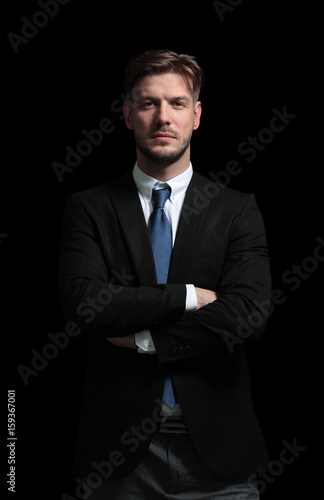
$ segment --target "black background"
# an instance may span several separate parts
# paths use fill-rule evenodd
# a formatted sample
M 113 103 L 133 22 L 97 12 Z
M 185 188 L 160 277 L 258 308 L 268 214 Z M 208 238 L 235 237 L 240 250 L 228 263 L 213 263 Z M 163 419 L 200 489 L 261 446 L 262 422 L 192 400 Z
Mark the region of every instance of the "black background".
M 317 79 L 312 21 L 317 14 L 294 2 L 244 0 L 220 20 L 212 1 L 147 3 L 143 2 L 78 2 L 71 0 L 26 44 L 20 44 L 16 54 L 7 36 L 10 31 L 21 36 L 24 15 L 30 20 L 40 8 L 36 1 L 8 2 L 3 36 L 4 102 L 1 183 L 0 265 L 3 296 L 1 300 L 2 357 L 7 384 L 2 391 L 2 408 L 5 415 L 7 389 L 16 390 L 16 498 L 59 499 L 65 493 L 74 494 L 75 484 L 71 469 L 82 392 L 87 340 L 77 337 L 25 385 L 17 370 L 19 364 L 31 366 L 32 348 L 40 352 L 49 341 L 47 334 L 62 331 L 65 325 L 59 304 L 56 273 L 62 214 L 67 195 L 119 176 L 134 166 L 135 150 L 132 133 L 126 129 L 121 114 L 123 70 L 130 57 L 147 48 L 165 48 L 196 55 L 205 72 L 206 83 L 201 94 L 203 111 L 201 125 L 192 140 L 192 160 L 194 168 L 202 174 L 224 170 L 228 161 L 236 159 L 243 171 L 231 179 L 230 187 L 246 192 L 254 192 L 265 221 L 271 260 L 273 288 L 281 289 L 287 300 L 275 308 L 262 341 L 247 348 L 255 407 L 273 460 L 278 460 L 286 440 L 307 448 L 266 487 L 263 499 L 294 498 L 298 493 L 303 498 L 313 498 L 319 489 L 315 464 L 321 454 L 319 442 L 323 430 L 319 420 L 319 372 L 316 354 L 321 351 L 322 303 L 319 294 L 322 263 L 299 284 L 297 291 L 282 280 L 282 274 L 312 256 L 318 244 L 316 238 L 324 236 L 320 207 L 321 173 L 314 151 L 318 136 L 316 120 L 311 112 L 317 105 L 313 84 Z M 97 128 L 102 118 L 110 118 L 116 128 L 70 173 L 65 173 L 60 183 L 52 167 L 53 160 L 64 163 L 67 144 L 73 148 L 83 139 L 82 130 Z M 297 116 L 250 162 L 236 150 L 240 143 L 269 125 L 274 109 L 282 110 Z M 1 489 L 6 492 L 7 454 L 4 450 Z M 6 448 L 7 430 L 4 422 L 2 429 L 2 448 Z

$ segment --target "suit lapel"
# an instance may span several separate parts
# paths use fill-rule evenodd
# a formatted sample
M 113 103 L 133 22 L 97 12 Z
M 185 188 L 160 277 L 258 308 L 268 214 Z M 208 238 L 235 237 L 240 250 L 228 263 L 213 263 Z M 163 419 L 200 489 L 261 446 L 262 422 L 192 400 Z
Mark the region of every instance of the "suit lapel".
M 121 225 L 133 262 L 137 276 L 141 285 L 153 286 L 157 284 L 154 259 L 152 251 L 150 239 L 138 193 L 131 172 L 111 183 L 110 188 L 111 198 Z
M 208 209 L 209 203 L 205 203 L 199 204 L 197 200 L 205 200 L 210 201 L 202 194 L 206 183 L 206 179 L 194 171 L 190 184 L 189 184 L 180 216 L 176 237 L 171 259 L 168 283 L 185 283 L 188 268 L 194 258 L 195 246 Z
M 157 284 L 154 259 L 148 231 L 138 193 L 130 171 L 122 177 L 111 183 L 109 187 L 111 198 L 120 222 L 133 262 L 139 281 L 141 285 L 153 286 Z M 206 181 L 204 177 L 194 172 L 186 194 L 180 217 L 170 264 L 168 283 L 185 283 L 188 268 L 194 258 L 195 246 L 208 209 L 209 203 L 200 205 L 196 202 L 199 198 L 203 199 L 203 192 Z

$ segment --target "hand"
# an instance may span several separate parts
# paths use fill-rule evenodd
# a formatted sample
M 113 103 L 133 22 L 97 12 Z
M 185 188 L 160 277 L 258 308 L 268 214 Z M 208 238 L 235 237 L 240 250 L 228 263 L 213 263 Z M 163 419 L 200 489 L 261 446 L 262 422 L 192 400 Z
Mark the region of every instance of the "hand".
M 127 336 L 121 337 L 116 337 L 112 338 L 106 337 L 107 340 L 114 345 L 118 347 L 125 347 L 134 349 L 138 349 L 135 343 L 135 334 L 132 334 Z
M 218 299 L 218 293 L 210 290 L 201 288 L 195 287 L 195 289 L 197 296 L 197 310 L 206 305 L 213 302 Z

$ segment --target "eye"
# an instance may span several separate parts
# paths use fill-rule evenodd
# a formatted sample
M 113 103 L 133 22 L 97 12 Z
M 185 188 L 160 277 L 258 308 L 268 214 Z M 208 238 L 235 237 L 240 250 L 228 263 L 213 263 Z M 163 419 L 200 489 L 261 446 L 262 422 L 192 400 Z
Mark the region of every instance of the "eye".
M 154 102 L 152 101 L 147 101 L 143 103 L 143 107 L 145 108 L 149 108 L 154 106 Z
M 173 106 L 177 108 L 181 108 L 185 106 L 184 105 L 183 103 L 179 101 L 175 101 L 174 103 L 173 101 Z

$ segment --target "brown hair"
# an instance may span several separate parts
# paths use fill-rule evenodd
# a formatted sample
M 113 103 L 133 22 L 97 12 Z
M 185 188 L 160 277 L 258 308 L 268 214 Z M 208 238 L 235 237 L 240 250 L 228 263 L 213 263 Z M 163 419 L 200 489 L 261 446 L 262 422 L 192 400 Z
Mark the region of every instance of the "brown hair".
M 165 49 L 153 49 L 139 54 L 131 59 L 126 66 L 125 73 L 124 84 L 128 100 L 133 100 L 132 91 L 139 79 L 147 75 L 158 74 L 169 72 L 179 73 L 186 77 L 192 86 L 194 101 L 198 100 L 199 94 L 204 78 L 203 70 L 198 64 L 195 57 L 185 54 L 181 54 Z

